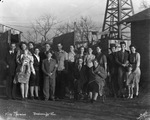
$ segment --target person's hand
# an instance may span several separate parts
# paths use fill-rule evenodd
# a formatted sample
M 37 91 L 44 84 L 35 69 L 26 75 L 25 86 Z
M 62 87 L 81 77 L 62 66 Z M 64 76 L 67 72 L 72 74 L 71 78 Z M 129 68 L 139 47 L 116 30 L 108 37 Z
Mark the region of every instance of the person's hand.
M 76 80 L 78 79 L 74 79 L 74 82 L 78 81 Z
M 53 76 L 52 75 L 52 73 L 48 74 L 49 77 Z
M 32 75 L 36 75 L 35 71 L 31 72 L 34 74 Z
M 123 67 L 127 66 L 125 65 L 127 64 L 122 64 Z
M 57 69 L 58 65 L 58 64 L 56 64 L 55 66 Z
M 14 78 L 13 82 L 15 85 L 17 83 L 15 79 Z
M 110 76 L 110 73 L 108 71 L 107 75 Z

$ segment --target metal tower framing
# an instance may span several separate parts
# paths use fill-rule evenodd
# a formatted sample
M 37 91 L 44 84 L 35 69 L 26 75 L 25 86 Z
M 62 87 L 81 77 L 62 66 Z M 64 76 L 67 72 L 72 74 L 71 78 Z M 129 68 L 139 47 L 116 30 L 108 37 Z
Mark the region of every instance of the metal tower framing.
M 126 23 L 119 24 L 119 22 L 133 15 L 134 13 L 133 7 L 132 0 L 107 0 L 107 2 L 105 14 L 103 26 L 102 31 L 103 32 L 107 34 L 102 35 L 101 38 L 102 39 L 124 40 L 130 40 L 130 24 L 124 24 Z

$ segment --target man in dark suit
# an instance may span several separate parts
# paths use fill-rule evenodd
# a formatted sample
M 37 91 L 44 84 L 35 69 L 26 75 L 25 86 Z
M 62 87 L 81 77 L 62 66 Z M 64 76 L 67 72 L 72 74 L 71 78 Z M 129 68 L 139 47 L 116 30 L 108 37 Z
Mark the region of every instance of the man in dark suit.
M 117 96 L 118 88 L 117 73 L 117 67 L 115 59 L 116 61 L 116 45 L 115 44 L 111 44 L 110 47 L 111 52 L 108 56 L 107 58 L 108 62 L 108 75 L 109 79 L 108 84 L 110 88 L 110 90 L 112 94 L 116 99 Z
M 14 76 L 15 78 L 16 66 L 16 53 L 17 55 L 16 49 L 16 45 L 15 43 L 11 43 L 10 48 L 7 53 L 6 57 L 7 71 L 8 71 L 6 85 L 6 94 L 9 100 L 10 98 L 15 99 L 16 95 L 15 97 L 16 84 L 13 84 Z
M 46 101 L 50 98 L 52 100 L 54 100 L 55 86 L 56 80 L 55 80 L 56 66 L 57 68 L 56 64 L 56 60 L 52 59 L 51 56 L 52 58 L 52 54 L 50 51 L 46 53 L 47 55 L 47 59 L 43 60 L 42 64 L 42 68 L 44 75 L 44 84 L 43 89 L 44 97 Z
M 75 78 L 74 85 L 74 97 L 77 101 L 79 98 L 79 94 L 84 95 L 86 95 L 87 91 L 87 84 L 88 82 L 87 77 L 86 68 L 83 64 L 83 59 L 81 58 L 80 57 L 77 63 L 79 63 L 75 65 L 74 74 L 74 80 Z
M 126 66 L 128 65 L 128 61 L 129 53 L 126 49 L 126 43 L 124 42 L 120 42 L 121 50 L 116 53 L 116 61 L 118 68 L 118 79 L 119 89 L 118 93 L 119 97 L 124 97 L 123 93 L 124 91 L 124 75 L 126 71 Z

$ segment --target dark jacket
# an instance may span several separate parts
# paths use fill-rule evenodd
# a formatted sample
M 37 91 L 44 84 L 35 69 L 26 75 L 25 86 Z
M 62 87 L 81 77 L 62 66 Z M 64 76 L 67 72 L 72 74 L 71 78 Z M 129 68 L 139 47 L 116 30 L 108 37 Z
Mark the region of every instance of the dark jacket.
M 47 60 L 49 59 L 45 59 L 44 61 L 43 59 L 42 66 L 42 70 L 44 74 L 44 77 L 49 77 L 49 74 L 52 73 L 52 74 L 51 78 L 55 79 L 56 65 L 56 60 L 52 59 L 49 61 Z
M 122 51 L 118 51 L 116 54 L 116 61 L 117 65 L 122 66 L 122 64 L 126 64 L 128 60 L 129 54 L 129 53 L 126 49 L 124 53 Z
M 17 65 L 16 61 L 16 57 L 17 53 L 15 50 L 14 53 L 10 53 L 8 50 L 6 57 L 5 61 L 6 59 L 6 63 L 8 67 L 8 74 L 11 75 L 15 75 Z
M 74 78 L 78 80 L 80 84 L 83 84 L 87 82 L 87 77 L 86 68 L 83 64 L 82 67 L 79 71 L 78 65 L 75 65 L 74 72 Z
M 109 54 L 107 58 L 108 62 L 107 66 L 108 64 L 108 71 L 113 74 L 115 73 L 117 65 L 116 62 L 116 52 L 114 53 Z
M 34 54 L 33 53 L 34 63 L 33 65 L 35 70 L 39 70 L 40 66 L 40 60 L 39 62 Z
M 98 67 L 94 69 L 92 66 L 89 70 L 89 74 L 90 78 L 89 76 L 89 82 L 94 81 L 98 82 L 99 84 L 100 82 L 105 80 L 107 76 L 107 72 L 105 71 L 103 67 L 99 66 Z

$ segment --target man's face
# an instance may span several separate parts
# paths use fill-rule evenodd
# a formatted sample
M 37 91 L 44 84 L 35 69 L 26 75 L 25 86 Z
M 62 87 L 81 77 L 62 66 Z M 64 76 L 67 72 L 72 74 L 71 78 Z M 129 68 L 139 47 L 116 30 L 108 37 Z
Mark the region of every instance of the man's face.
M 35 54 L 38 55 L 40 51 L 39 50 L 37 47 L 35 50 Z
M 59 43 L 58 46 L 57 46 L 59 51 L 62 50 L 62 47 Z
M 126 47 L 126 45 L 125 44 L 121 44 L 121 49 L 123 49 L 123 51 Z
M 100 53 L 101 52 L 101 48 L 99 47 L 96 48 L 97 53 Z
M 45 46 L 46 51 L 49 51 L 50 50 L 50 46 L 51 45 L 47 44 Z
M 111 49 L 112 52 L 115 52 L 116 50 L 115 46 L 114 48 L 113 46 Z
M 14 50 L 15 50 L 16 46 L 15 44 L 11 44 L 11 49 Z
M 84 48 L 82 46 L 80 50 L 83 54 L 84 51 Z

